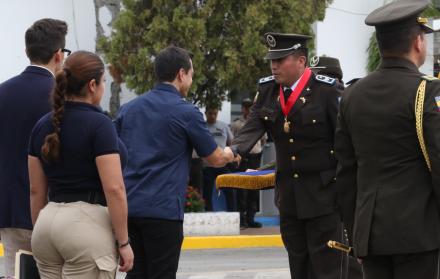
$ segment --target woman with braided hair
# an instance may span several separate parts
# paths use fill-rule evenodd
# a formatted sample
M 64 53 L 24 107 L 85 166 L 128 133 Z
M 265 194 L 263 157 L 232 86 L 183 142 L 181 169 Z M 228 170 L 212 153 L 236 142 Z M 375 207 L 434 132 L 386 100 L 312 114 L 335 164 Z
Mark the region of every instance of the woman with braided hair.
M 34 227 L 32 238 L 32 248 L 41 278 L 115 278 L 118 254 L 120 258 L 120 270 L 125 272 L 131 269 L 133 264 L 133 254 L 129 242 L 127 228 L 127 205 L 125 189 L 122 174 L 122 169 L 126 162 L 126 149 L 118 138 L 112 122 L 98 107 L 104 91 L 104 64 L 97 55 L 84 51 L 77 51 L 65 60 L 64 69 L 57 73 L 55 90 L 52 95 L 53 111 L 41 118 L 32 131 L 29 147 L 29 172 L 31 188 L 31 210 Z

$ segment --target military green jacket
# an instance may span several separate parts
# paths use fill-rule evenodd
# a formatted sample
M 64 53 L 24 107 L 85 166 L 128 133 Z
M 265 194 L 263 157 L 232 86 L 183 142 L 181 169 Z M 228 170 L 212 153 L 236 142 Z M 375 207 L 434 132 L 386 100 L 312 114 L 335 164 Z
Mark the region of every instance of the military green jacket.
M 414 253 L 440 248 L 440 89 L 440 81 L 436 80 L 427 82 L 423 117 L 424 135 L 428 152 L 432 163 L 432 174 L 428 169 L 417 138 L 415 120 L 415 103 L 416 93 L 423 76 L 414 64 L 404 59 L 394 58 L 385 58 L 377 71 L 376 71 L 347 88 L 342 97 L 335 143 L 335 149 L 339 164 L 337 178 L 337 187 L 344 220 L 349 230 L 349 236 L 354 245 L 356 256 L 401 254 Z

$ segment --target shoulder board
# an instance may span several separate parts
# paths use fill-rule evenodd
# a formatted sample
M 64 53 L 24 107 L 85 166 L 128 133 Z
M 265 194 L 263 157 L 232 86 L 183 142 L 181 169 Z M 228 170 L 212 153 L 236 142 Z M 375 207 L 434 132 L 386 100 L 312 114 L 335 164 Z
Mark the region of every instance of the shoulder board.
M 274 76 L 269 76 L 267 77 L 262 78 L 259 80 L 259 84 L 263 84 L 274 80 Z
M 316 75 L 315 78 L 318 82 L 327 83 L 325 84 L 334 85 L 336 82 L 337 81 L 333 78 L 327 77 L 329 76 L 321 75 Z
M 422 76 L 422 79 L 429 81 L 439 80 L 438 79 L 438 78 L 432 76 L 428 76 L 424 75 L 426 76 Z

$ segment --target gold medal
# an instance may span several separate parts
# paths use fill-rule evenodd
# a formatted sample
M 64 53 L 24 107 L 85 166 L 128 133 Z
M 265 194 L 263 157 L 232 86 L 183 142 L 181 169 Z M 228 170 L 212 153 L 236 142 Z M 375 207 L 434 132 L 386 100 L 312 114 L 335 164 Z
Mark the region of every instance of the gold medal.
M 310 68 L 306 68 L 304 72 L 300 78 L 296 87 L 291 93 L 287 100 L 285 100 L 283 87 L 280 83 L 279 90 L 279 95 L 282 112 L 285 117 L 284 126 L 283 124 L 283 129 L 285 133 L 289 133 L 291 129 L 291 122 L 287 121 L 287 116 L 288 116 L 298 98 L 301 94 L 305 86 L 308 82 L 310 78 L 312 73 Z M 303 96 L 298 99 L 301 100 L 303 104 L 306 103 L 306 98 Z M 310 91 L 310 87 L 305 90 Z
M 284 127 L 284 131 L 285 133 L 289 133 L 290 131 L 290 122 L 286 120 L 288 119 L 286 118 L 285 117 Z

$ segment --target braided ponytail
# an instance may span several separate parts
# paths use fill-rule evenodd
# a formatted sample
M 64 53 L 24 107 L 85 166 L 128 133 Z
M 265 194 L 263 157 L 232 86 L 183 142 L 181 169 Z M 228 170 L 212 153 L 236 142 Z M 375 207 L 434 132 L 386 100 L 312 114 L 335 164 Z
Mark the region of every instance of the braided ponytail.
M 68 78 L 71 74 L 68 69 L 63 69 L 65 70 L 59 72 L 56 77 L 56 85 L 54 91 L 52 95 L 53 111 L 52 118 L 52 124 L 54 128 L 54 132 L 46 136 L 44 143 L 41 149 L 41 154 L 44 161 L 48 163 L 58 162 L 60 159 L 60 126 L 61 122 L 64 112 L 65 98 L 68 80 Z
M 60 127 L 64 114 L 66 99 L 73 97 L 86 97 L 88 93 L 86 85 L 93 79 L 94 79 L 98 85 L 104 73 L 104 65 L 99 56 L 93 53 L 85 51 L 77 51 L 68 57 L 64 63 L 64 69 L 56 74 L 56 85 L 52 95 L 52 105 L 53 109 L 52 118 L 52 125 L 54 129 L 54 132 L 46 136 L 41 151 L 41 158 L 47 163 L 59 162 L 61 157 Z

